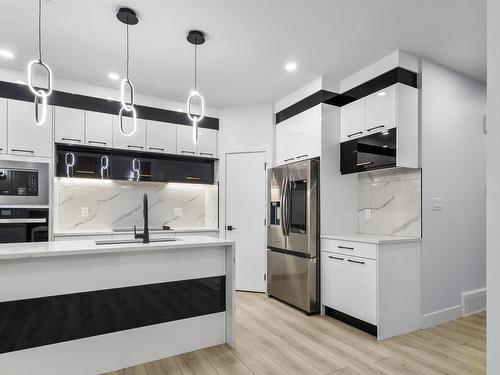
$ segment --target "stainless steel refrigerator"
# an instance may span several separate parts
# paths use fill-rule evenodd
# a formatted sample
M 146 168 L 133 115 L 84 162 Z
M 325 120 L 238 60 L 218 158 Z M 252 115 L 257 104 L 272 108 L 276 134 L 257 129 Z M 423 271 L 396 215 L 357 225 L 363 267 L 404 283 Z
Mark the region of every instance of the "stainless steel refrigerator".
M 268 170 L 268 203 L 267 274 L 267 291 L 269 295 L 295 306 L 309 313 L 319 312 L 319 246 L 318 242 L 319 222 L 319 160 L 307 160 Z

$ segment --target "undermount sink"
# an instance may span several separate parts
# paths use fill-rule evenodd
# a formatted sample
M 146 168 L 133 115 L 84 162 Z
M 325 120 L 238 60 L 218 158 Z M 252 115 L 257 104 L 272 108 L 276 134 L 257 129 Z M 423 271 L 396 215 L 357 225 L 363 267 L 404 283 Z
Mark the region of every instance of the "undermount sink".
M 99 240 L 95 241 L 96 246 L 97 245 L 103 245 L 124 244 L 143 243 L 143 239 L 112 239 L 108 240 Z M 149 243 L 162 242 L 171 242 L 179 240 L 180 239 L 172 237 L 168 237 L 166 238 L 154 238 L 150 239 Z

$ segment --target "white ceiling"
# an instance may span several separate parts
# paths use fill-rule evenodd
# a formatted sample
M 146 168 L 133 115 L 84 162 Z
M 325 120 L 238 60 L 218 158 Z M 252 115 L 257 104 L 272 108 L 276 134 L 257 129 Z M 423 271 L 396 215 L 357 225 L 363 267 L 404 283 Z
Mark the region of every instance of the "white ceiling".
M 431 59 L 478 80 L 486 81 L 486 0 L 192 0 L 44 0 L 44 58 L 59 78 L 113 87 L 118 84 L 106 78 L 109 71 L 124 72 L 125 27 L 114 17 L 118 6 L 130 6 L 138 12 L 140 23 L 131 28 L 131 78 L 138 92 L 182 101 L 192 86 L 193 49 L 185 39 L 186 32 L 193 28 L 203 29 L 208 35 L 207 43 L 199 48 L 199 89 L 204 94 L 208 106 L 216 108 L 277 100 L 320 75 L 327 75 L 339 80 L 398 49 L 419 56 Z M 17 57 L 13 60 L 0 59 L 0 66 L 24 70 L 27 62 L 36 56 L 36 0 L 0 0 L 0 47 L 12 50 Z M 289 60 L 296 60 L 298 67 L 295 73 L 285 72 L 284 65 Z

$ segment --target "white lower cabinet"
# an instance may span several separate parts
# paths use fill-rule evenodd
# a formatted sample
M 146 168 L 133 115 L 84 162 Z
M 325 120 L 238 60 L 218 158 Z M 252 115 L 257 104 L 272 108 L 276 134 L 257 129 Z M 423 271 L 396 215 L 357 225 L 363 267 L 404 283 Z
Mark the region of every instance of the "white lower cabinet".
M 11 154 L 29 156 L 51 157 L 53 149 L 53 107 L 47 106 L 47 114 L 45 122 L 41 125 L 36 125 L 34 117 L 34 103 L 14 100 L 8 100 L 7 122 L 8 130 L 8 152 Z
M 419 239 L 401 240 L 388 240 L 386 236 L 383 241 L 372 240 L 374 242 L 348 240 L 331 236 L 322 236 L 321 243 L 321 306 L 330 308 L 377 327 L 377 338 L 380 340 L 421 329 L 420 264 L 420 243 Z

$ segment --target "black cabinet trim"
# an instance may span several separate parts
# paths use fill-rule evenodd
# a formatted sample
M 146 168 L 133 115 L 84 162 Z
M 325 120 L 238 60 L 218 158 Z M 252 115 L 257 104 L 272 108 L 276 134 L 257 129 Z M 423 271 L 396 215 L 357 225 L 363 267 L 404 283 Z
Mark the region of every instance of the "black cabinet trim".
M 115 332 L 226 311 L 226 276 L 220 276 L 110 289 L 4 302 L 0 302 L 0 353 L 4 353 Z
M 325 314 L 335 319 L 343 322 L 349 325 L 359 329 L 373 336 L 377 337 L 377 326 L 364 321 L 326 306 L 325 307 Z
M 48 99 L 48 104 L 58 106 L 77 109 L 118 115 L 121 106 L 121 102 L 111 100 L 59 91 L 54 90 L 52 94 Z M 164 109 L 140 105 L 135 106 L 138 118 L 146 120 L 172 123 L 180 125 L 193 126 L 186 113 Z M 26 85 L 8 82 L 4 81 L 0 81 L 0 97 L 16 100 L 33 102 L 34 96 Z M 219 130 L 219 119 L 206 116 L 199 123 L 199 127 L 204 128 Z M 127 111 L 124 116 L 128 116 Z
M 275 122 L 277 124 L 319 104 L 324 103 L 339 107 L 350 103 L 397 83 L 401 83 L 413 87 L 417 88 L 417 73 L 407 70 L 403 68 L 397 67 L 343 93 L 339 94 L 325 90 L 321 90 L 280 111 L 275 114 Z

